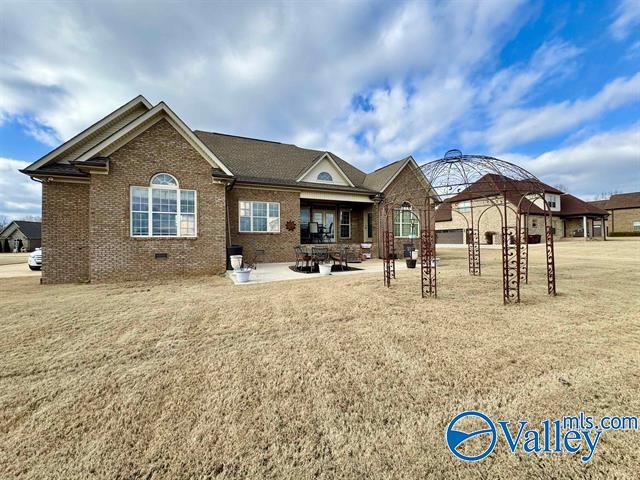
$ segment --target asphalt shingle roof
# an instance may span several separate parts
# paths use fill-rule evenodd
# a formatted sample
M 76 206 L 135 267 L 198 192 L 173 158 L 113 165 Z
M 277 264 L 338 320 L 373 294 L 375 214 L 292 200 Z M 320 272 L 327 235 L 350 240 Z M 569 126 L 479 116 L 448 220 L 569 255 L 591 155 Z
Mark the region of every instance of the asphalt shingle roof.
M 364 185 L 374 191 L 382 191 L 383 188 L 389 181 L 400 169 L 404 167 L 409 160 L 409 156 L 407 158 L 397 161 L 382 167 L 367 175 L 364 181 Z
M 616 194 L 612 195 L 609 200 L 606 201 L 606 207 L 602 207 L 610 210 L 614 209 L 631 208 L 640 208 L 640 192 L 629 192 L 631 193 Z
M 37 222 L 18 220 L 19 221 L 14 221 L 8 224 L 5 228 L 0 231 L 0 235 L 9 229 L 12 225 L 16 225 L 19 230 L 29 239 L 41 239 L 41 222 Z
M 330 152 L 301 148 L 295 145 L 210 132 L 194 131 L 196 135 L 231 171 L 238 180 L 243 181 L 279 185 L 313 186 L 318 189 L 318 184 L 313 183 L 297 182 L 296 180 L 325 153 L 329 153 L 354 186 L 321 185 L 323 189 L 349 190 L 363 192 L 373 191 L 365 185 L 366 174 L 334 154 Z

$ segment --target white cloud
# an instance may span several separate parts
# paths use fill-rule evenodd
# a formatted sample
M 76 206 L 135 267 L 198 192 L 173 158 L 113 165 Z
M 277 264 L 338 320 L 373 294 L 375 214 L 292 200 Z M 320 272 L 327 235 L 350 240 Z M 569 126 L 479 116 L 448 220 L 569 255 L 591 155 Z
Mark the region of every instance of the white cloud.
M 635 124 L 630 128 L 597 134 L 578 143 L 549 151 L 537 156 L 504 153 L 498 157 L 520 164 L 550 185 L 565 185 L 571 193 L 585 199 L 590 199 L 599 193 L 617 190 L 625 192 L 636 191 L 640 188 L 640 124 Z
M 523 0 L 488 0 L 481 2 L 376 2 L 370 3 L 270 2 L 224 5 L 212 2 L 191 5 L 166 3 L 158 10 L 136 2 L 114 6 L 101 3 L 66 3 L 10 4 L 3 6 L 3 36 L 5 40 L 0 58 L 0 116 L 32 118 L 65 140 L 140 92 L 154 102 L 164 99 L 191 127 L 287 141 L 314 132 L 325 140 L 341 141 L 341 132 L 325 132 L 349 115 L 353 95 L 384 85 L 401 85 L 410 76 L 415 88 L 428 87 L 430 91 L 420 91 L 406 104 L 405 114 L 393 120 L 398 124 L 376 134 L 378 152 L 395 155 L 398 136 L 390 130 L 414 130 L 426 123 L 413 109 L 426 111 L 419 98 L 448 98 L 452 87 L 425 79 L 465 78 L 474 67 L 497 55 L 502 45 L 526 21 L 528 7 L 522 7 Z M 408 135 L 410 141 L 420 135 Z M 388 137 L 390 145 L 381 145 Z
M 600 91 L 590 98 L 548 104 L 544 106 L 535 108 L 518 108 L 508 109 L 501 113 L 486 132 L 486 142 L 494 149 L 505 149 L 515 145 L 520 145 L 562 133 L 589 120 L 593 119 L 605 112 L 612 110 L 629 103 L 640 101 L 640 72 L 629 78 L 618 78 L 605 85 Z
M 26 167 L 30 163 L 11 159 L 0 157 L 0 215 L 5 215 L 12 219 L 19 219 L 31 215 L 40 215 L 41 189 L 41 185 L 18 171 Z
M 13 119 L 23 122 L 26 132 L 49 145 L 69 138 L 138 94 L 144 94 L 152 102 L 164 100 L 193 128 L 278 140 L 332 151 L 366 170 L 410 154 L 422 158 L 443 153 L 431 151 L 438 144 L 458 145 L 461 130 L 463 139 L 503 150 L 538 139 L 567 132 L 612 109 L 637 99 L 639 76 L 616 79 L 592 97 L 531 108 L 531 102 L 540 98 L 539 92 L 572 74 L 583 50 L 572 44 L 553 38 L 542 44 L 528 62 L 510 66 L 493 75 L 504 44 L 513 38 L 534 10 L 521 0 L 485 0 L 481 2 L 263 2 L 235 3 L 233 7 L 213 2 L 190 4 L 162 3 L 162 8 L 150 9 L 145 2 L 118 3 L 118 8 L 104 3 L 12 3 L 3 5 L 2 26 L 3 47 L 0 52 L 0 120 Z M 366 99 L 366 108 L 352 106 L 355 95 Z M 39 185 L 16 173 L 20 180 L 38 190 Z M 33 195 L 25 203 L 29 209 L 38 203 Z M 0 207 L 5 210 L 18 200 L 8 199 Z M 620 20 L 622 29 L 634 24 L 632 20 Z
M 575 68 L 574 59 L 583 51 L 577 47 L 566 42 L 556 40 L 543 43 L 534 53 L 527 65 L 513 65 L 498 72 L 490 79 L 479 94 L 479 101 L 488 107 L 492 113 L 496 114 L 506 108 L 511 108 L 520 104 L 525 96 L 531 93 L 532 89 L 542 82 L 555 81 L 570 73 Z
M 633 30 L 639 28 L 640 24 L 640 5 L 637 0 L 620 0 L 614 15 L 615 18 L 613 22 L 610 26 L 610 30 L 615 39 L 622 40 L 629 36 Z

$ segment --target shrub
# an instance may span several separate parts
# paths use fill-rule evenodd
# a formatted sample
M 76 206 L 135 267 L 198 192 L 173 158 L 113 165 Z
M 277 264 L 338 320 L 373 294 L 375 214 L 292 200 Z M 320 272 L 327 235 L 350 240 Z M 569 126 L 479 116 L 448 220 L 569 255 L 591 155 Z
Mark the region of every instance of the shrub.
M 634 232 L 612 232 L 607 235 L 610 237 L 636 237 L 636 236 L 640 237 L 640 232 L 636 231 L 632 231 Z

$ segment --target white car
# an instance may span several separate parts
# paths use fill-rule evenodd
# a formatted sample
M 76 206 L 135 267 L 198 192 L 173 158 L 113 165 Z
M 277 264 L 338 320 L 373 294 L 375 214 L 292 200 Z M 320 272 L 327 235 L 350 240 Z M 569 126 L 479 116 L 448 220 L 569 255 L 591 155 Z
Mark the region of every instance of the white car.
M 28 265 L 31 270 L 40 270 L 42 265 L 42 252 L 41 248 L 37 248 L 32 252 L 31 252 L 28 258 Z

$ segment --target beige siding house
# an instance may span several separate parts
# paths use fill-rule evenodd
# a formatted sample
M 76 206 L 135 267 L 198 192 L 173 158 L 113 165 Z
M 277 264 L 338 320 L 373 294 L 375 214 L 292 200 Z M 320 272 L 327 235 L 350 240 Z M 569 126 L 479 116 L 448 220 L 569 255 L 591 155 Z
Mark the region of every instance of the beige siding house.
M 625 234 L 640 235 L 640 192 L 629 192 L 631 193 L 616 194 L 612 195 L 609 199 L 590 202 L 592 204 L 607 211 L 609 215 L 606 224 L 607 234 Z
M 473 227 L 479 229 L 479 239 L 481 243 L 500 243 L 502 220 L 501 210 L 502 198 L 499 192 L 486 192 L 472 185 L 438 206 L 436 210 L 437 243 L 462 244 L 467 243 L 467 230 Z M 607 215 L 606 211 L 543 183 L 540 190 L 544 190 L 544 197 L 552 216 L 551 223 L 555 239 L 566 238 L 605 239 L 606 232 L 603 226 Z M 536 236 L 540 236 L 544 242 L 545 206 L 541 197 L 534 195 L 528 195 L 525 186 L 519 193 L 517 189 L 518 182 L 514 182 L 514 189 L 507 197 L 508 208 L 506 225 L 513 226 L 516 222 L 516 215 L 520 215 L 522 221 L 526 221 L 530 241 L 537 241 Z M 489 181 L 483 177 L 476 184 L 487 185 L 498 183 Z

